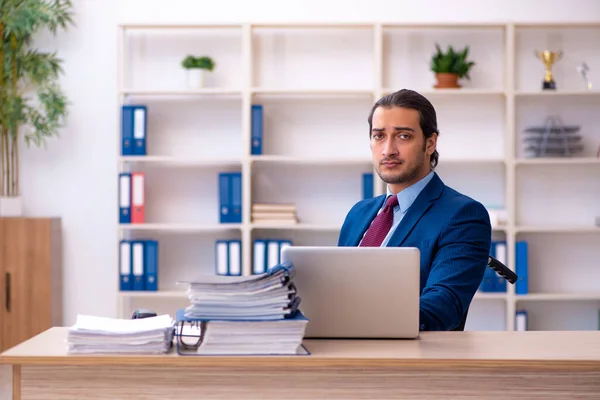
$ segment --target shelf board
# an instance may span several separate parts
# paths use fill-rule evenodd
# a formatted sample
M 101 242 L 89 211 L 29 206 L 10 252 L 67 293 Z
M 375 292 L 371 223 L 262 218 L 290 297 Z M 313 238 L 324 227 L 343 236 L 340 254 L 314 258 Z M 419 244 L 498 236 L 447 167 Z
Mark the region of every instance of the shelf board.
M 514 160 L 516 165 L 589 165 L 600 164 L 600 158 L 592 157 L 541 157 L 537 158 L 526 158 Z
M 156 164 L 172 164 L 188 166 L 224 167 L 225 166 L 240 166 L 242 163 L 242 159 L 222 159 L 212 158 L 214 159 L 206 158 L 190 158 L 170 156 L 122 156 L 118 158 L 121 163 L 133 163 Z
M 515 296 L 516 300 L 521 301 L 533 301 L 537 300 L 542 301 L 553 301 L 566 300 L 570 301 L 583 300 L 600 300 L 600 293 L 533 293 L 535 294 L 517 295 Z
M 600 233 L 600 228 L 593 225 L 584 225 L 580 226 L 575 225 L 571 226 L 516 226 L 516 233 Z
M 196 224 L 174 223 L 144 223 L 142 224 L 119 224 L 119 229 L 126 231 L 153 231 L 176 232 L 216 232 L 230 230 L 240 230 L 243 224 Z
M 209 95 L 234 95 L 241 96 L 243 90 L 231 88 L 203 88 L 199 89 L 154 89 L 156 90 L 148 89 L 122 89 L 121 94 L 126 95 L 149 96 L 147 97 L 156 96 L 186 96 Z
M 519 91 L 515 92 L 515 97 L 540 97 L 573 96 L 600 96 L 600 90 L 586 90 L 582 89 L 580 90 L 565 90 L 545 91 L 541 90 L 531 91 Z
M 442 160 L 440 160 L 440 167 L 446 164 L 450 165 L 473 164 L 503 164 L 506 162 L 505 159 L 499 158 L 445 158 Z
M 308 164 L 331 165 L 355 165 L 372 164 L 372 160 L 369 158 L 355 157 L 343 158 L 307 157 L 291 156 L 277 155 L 257 155 L 249 157 L 252 162 L 269 163 L 292 164 Z
M 298 230 L 309 231 L 332 232 L 336 232 L 341 229 L 342 223 L 338 224 L 323 224 L 301 223 L 294 224 L 290 223 L 264 223 L 251 223 L 251 229 L 276 230 Z
M 415 89 L 416 91 L 424 96 L 447 96 L 445 95 L 454 96 L 470 96 L 468 95 L 477 96 L 485 95 L 488 96 L 501 96 L 505 95 L 505 91 L 496 89 L 463 88 L 448 88 L 442 89 L 428 88 L 423 90 Z M 385 95 L 392 93 L 396 91 L 396 89 L 384 88 L 386 89 L 382 89 L 382 93 Z
M 130 298 L 188 298 L 186 291 L 167 290 L 163 291 L 120 291 L 119 293 L 121 297 Z
M 321 88 L 288 88 L 290 89 L 282 88 L 281 89 L 275 88 L 251 88 L 251 94 L 258 95 L 299 96 L 297 95 L 308 96 L 374 96 L 374 90 L 368 89 L 333 89 Z
M 489 300 L 506 300 L 507 298 L 507 293 L 505 292 L 481 292 L 479 291 L 475 293 L 474 299 Z

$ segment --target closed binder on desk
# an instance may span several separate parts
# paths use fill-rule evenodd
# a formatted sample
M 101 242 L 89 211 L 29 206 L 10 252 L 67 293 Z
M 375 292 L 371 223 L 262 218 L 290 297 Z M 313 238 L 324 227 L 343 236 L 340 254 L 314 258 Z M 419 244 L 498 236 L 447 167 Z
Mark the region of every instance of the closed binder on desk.
M 292 264 L 286 263 L 277 266 L 265 273 L 257 276 L 227 276 L 207 275 L 203 279 L 187 282 L 178 282 L 188 284 L 188 295 L 191 305 L 177 312 L 177 351 L 183 355 L 293 355 L 309 353 L 301 346 L 308 320 L 299 309 L 301 301 L 293 281 L 295 277 L 295 270 Z
M 302 343 L 306 326 L 309 321 L 299 310 L 290 317 L 277 320 L 252 320 L 244 321 L 202 320 L 185 317 L 185 310 L 177 310 L 175 335 L 177 354 L 184 356 L 260 356 L 266 355 L 273 356 L 310 355 L 310 351 Z

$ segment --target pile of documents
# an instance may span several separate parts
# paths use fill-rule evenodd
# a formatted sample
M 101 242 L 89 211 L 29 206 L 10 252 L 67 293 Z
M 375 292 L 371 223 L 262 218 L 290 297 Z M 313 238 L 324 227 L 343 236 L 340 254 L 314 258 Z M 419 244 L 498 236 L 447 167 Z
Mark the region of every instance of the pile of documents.
M 188 283 L 188 295 L 191 304 L 187 308 L 178 311 L 177 320 L 181 333 L 185 326 L 195 325 L 198 329 L 198 338 L 179 337 L 178 350 L 184 347 L 189 349 L 188 343 L 198 343 L 193 350 L 199 354 L 297 354 L 303 351 L 301 346 L 308 320 L 302 314 L 298 308 L 300 302 L 294 282 L 295 271 L 293 265 L 288 263 L 277 265 L 264 274 L 248 276 L 221 276 L 213 275 Z
M 298 221 L 296 209 L 296 204 L 264 203 L 254 203 L 252 206 L 252 221 L 255 223 L 297 223 Z
M 73 354 L 116 353 L 141 354 L 155 354 L 166 353 L 171 347 L 174 335 L 175 321 L 168 315 L 137 319 L 117 319 L 84 315 L 78 315 L 75 325 L 69 328 L 67 338 L 68 352 Z

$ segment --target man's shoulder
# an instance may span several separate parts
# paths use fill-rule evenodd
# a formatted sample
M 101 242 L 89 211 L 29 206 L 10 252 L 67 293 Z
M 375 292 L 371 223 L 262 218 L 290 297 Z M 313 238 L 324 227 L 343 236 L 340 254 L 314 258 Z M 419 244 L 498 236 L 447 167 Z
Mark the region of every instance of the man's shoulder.
M 444 189 L 440 198 L 440 200 L 445 207 L 458 212 L 467 209 L 487 216 L 488 215 L 486 207 L 479 201 L 449 186 L 444 185 Z

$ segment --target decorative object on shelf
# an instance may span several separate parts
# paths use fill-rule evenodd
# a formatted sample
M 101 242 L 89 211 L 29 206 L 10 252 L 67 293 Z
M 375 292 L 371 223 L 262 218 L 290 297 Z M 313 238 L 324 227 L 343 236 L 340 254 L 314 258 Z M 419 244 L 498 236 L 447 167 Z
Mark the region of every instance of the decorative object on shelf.
M 215 67 L 215 62 L 210 57 L 206 56 L 197 57 L 189 55 L 182 60 L 182 67 L 186 70 L 187 82 L 188 88 L 195 89 L 204 87 L 206 79 L 205 79 L 207 71 L 212 72 Z
M 583 62 L 577 66 L 576 69 L 582 77 L 582 78 L 586 84 L 586 88 L 589 90 L 593 89 L 592 88 L 592 84 L 587 75 L 587 73 L 590 69 L 588 65 L 584 62 Z
M 578 133 L 580 129 L 579 125 L 565 126 L 559 116 L 547 116 L 544 126 L 536 126 L 525 129 L 526 135 L 524 139 L 525 145 L 525 152 L 528 157 L 543 157 L 547 156 L 551 157 L 564 156 L 566 157 L 573 156 L 583 150 L 583 145 L 580 144 L 582 137 Z
M 556 90 L 556 83 L 554 80 L 552 72 L 552 67 L 555 63 L 561 59 L 563 55 L 563 51 L 555 51 L 545 50 L 541 52 L 537 51 L 535 53 L 536 57 L 540 59 L 543 63 L 545 67 L 545 76 L 542 85 L 542 90 Z
M 294 224 L 298 223 L 296 208 L 296 204 L 284 204 L 262 203 L 254 203 L 252 206 L 252 221 L 255 223 L 277 223 L 288 224 L 286 223 Z
M 467 57 L 469 52 L 469 47 L 467 46 L 460 52 L 455 51 L 452 46 L 448 46 L 447 52 L 443 53 L 440 47 L 436 42 L 436 52 L 432 57 L 430 68 L 436 74 L 437 84 L 433 86 L 436 88 L 459 88 L 462 86 L 458 84 L 458 80 L 462 78 L 470 79 L 469 72 L 471 68 L 476 64 L 472 61 L 467 61 Z
M 23 214 L 19 183 L 19 150 L 18 145 L 22 135 L 27 146 L 33 144 L 39 147 L 45 144 L 45 139 L 59 133 L 67 113 L 68 102 L 59 85 L 58 79 L 62 71 L 61 61 L 54 52 L 44 52 L 33 47 L 35 36 L 40 30 L 47 29 L 55 35 L 59 27 L 65 29 L 67 25 L 72 23 L 71 0 L 56 0 L 50 5 L 44 0 L 33 0 L 25 2 L 7 1 L 0 9 L 0 65 L 5 67 L 0 69 L 0 216 L 19 216 Z

